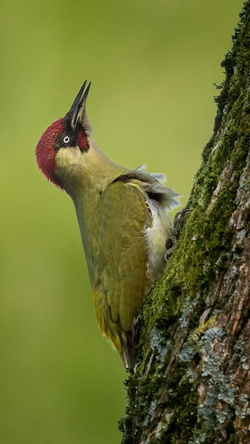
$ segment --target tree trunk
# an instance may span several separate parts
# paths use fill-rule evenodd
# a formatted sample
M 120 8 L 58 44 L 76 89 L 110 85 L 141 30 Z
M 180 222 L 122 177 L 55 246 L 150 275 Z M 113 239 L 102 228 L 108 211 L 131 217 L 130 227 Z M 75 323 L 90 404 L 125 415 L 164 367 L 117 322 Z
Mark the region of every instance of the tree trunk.
M 249 94 L 250 84 L 250 0 L 244 4 L 239 25 L 233 38 L 233 45 L 222 64 L 226 72 L 220 95 L 216 100 L 218 107 L 213 136 L 204 149 L 201 167 L 197 173 L 187 208 L 191 210 L 187 215 L 178 242 L 168 262 L 165 276 L 156 286 L 147 299 L 140 315 L 140 341 L 136 351 L 136 368 L 126 382 L 128 394 L 128 404 L 126 415 L 120 422 L 120 428 L 123 433 L 122 444 L 143 443 L 250 443 L 250 373 L 249 369 L 250 343 L 250 298 L 249 293 L 250 271 L 250 251 L 249 232 L 250 206 L 249 197 L 250 181 L 249 172 L 250 120 L 249 116 L 250 106 Z

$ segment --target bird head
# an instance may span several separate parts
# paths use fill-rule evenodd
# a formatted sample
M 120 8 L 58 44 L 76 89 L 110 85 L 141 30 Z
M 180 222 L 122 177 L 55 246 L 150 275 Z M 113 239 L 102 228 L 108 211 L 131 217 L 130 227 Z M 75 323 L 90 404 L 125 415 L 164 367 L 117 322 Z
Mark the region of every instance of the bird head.
M 89 138 L 92 128 L 87 117 L 86 110 L 86 100 L 90 89 L 91 81 L 86 88 L 87 81 L 85 81 L 75 99 L 70 109 L 64 117 L 52 123 L 42 135 L 36 147 L 36 157 L 38 166 L 47 179 L 60 188 L 65 189 L 64 182 L 64 177 L 69 169 L 71 170 L 71 177 L 73 177 L 72 171 L 77 171 L 77 165 L 79 165 L 81 157 L 89 150 Z

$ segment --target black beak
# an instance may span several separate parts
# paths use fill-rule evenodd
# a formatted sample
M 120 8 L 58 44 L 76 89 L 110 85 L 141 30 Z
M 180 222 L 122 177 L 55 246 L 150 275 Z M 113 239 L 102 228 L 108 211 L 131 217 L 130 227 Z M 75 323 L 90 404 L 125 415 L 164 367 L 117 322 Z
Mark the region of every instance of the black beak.
M 86 87 L 87 79 L 83 84 L 78 93 L 70 109 L 65 116 L 65 118 L 69 120 L 73 129 L 75 128 L 79 120 L 81 120 L 85 107 L 85 105 L 89 91 L 91 85 L 90 81 L 85 91 L 85 85 Z

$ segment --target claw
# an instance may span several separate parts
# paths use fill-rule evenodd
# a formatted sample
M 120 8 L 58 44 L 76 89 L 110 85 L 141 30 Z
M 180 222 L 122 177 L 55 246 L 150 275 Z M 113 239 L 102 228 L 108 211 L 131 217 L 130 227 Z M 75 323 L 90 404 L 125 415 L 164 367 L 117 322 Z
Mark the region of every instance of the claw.
M 176 214 L 174 218 L 174 224 L 172 225 L 175 225 L 177 221 L 183 218 L 186 214 L 187 213 L 191 211 L 190 209 L 186 209 L 182 210 L 177 213 Z
M 167 263 L 169 259 L 176 244 L 179 237 L 180 231 L 182 227 L 184 222 L 184 218 L 187 213 L 191 211 L 192 210 L 186 209 L 180 211 L 176 214 L 174 218 L 173 227 L 171 233 L 169 237 L 166 241 L 166 251 L 164 255 L 164 259 Z

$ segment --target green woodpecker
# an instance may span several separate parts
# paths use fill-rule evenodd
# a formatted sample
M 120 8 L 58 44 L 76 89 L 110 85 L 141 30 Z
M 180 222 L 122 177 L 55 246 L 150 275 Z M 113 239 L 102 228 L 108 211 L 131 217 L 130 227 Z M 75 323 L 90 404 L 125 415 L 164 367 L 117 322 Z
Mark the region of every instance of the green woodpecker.
M 164 175 L 150 174 L 140 168 L 132 170 L 112 162 L 100 149 L 90 136 L 92 128 L 86 113 L 86 101 L 90 86 L 84 82 L 69 112 L 62 118 L 54 122 L 42 135 L 36 147 L 36 154 L 38 166 L 46 177 L 57 186 L 67 192 L 74 202 L 87 263 L 97 321 L 102 332 L 119 352 L 126 367 L 133 368 L 133 350 L 134 332 L 137 315 L 143 304 L 145 298 L 157 280 L 162 276 L 166 263 L 164 259 L 166 241 L 170 233 L 171 223 L 166 211 L 171 209 L 178 204 L 174 190 L 164 187 L 157 179 L 162 180 Z

